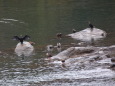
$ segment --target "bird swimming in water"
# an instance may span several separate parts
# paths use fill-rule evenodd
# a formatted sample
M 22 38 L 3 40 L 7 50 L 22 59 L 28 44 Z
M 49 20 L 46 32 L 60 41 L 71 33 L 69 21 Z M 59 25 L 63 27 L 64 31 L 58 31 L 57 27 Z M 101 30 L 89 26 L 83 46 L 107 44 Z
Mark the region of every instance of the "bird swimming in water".
M 57 48 L 58 52 L 61 52 L 61 43 L 57 43 Z
M 52 52 L 54 48 L 54 46 L 52 45 L 47 45 L 46 49 L 47 47 L 47 52 Z
M 94 27 L 90 22 L 89 20 L 89 22 L 89 26 L 91 30 L 92 32 Z
M 46 53 L 47 58 L 50 59 L 52 57 L 51 53 Z
M 62 38 L 62 33 L 58 33 L 56 34 L 57 38 Z
M 19 41 L 22 45 L 24 41 L 25 40 L 30 39 L 30 36 L 26 35 L 24 37 L 20 36 L 22 37 L 14 36 L 13 39 Z
M 75 33 L 77 31 L 74 29 L 72 29 L 72 32 Z

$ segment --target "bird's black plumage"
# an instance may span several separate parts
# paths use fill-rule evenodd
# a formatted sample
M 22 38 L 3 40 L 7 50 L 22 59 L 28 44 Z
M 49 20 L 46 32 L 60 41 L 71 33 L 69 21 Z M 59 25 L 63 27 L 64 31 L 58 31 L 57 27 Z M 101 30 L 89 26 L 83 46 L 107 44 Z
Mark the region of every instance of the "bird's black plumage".
M 90 28 L 93 28 L 94 27 L 91 23 L 89 24 Z
M 23 37 L 14 36 L 13 39 L 21 42 L 22 45 L 23 43 L 23 41 L 31 38 L 29 37 L 31 36 L 26 35 Z
M 92 31 L 94 27 L 89 21 L 89 27 L 91 28 L 91 32 Z

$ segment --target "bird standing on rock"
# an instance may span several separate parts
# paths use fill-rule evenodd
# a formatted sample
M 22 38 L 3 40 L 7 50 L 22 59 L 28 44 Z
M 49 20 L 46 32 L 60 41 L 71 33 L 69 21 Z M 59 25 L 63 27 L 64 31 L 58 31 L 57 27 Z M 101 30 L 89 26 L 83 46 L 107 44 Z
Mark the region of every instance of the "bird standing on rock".
M 89 22 L 89 26 L 91 30 L 92 32 L 94 27 L 90 22 L 89 20 Z

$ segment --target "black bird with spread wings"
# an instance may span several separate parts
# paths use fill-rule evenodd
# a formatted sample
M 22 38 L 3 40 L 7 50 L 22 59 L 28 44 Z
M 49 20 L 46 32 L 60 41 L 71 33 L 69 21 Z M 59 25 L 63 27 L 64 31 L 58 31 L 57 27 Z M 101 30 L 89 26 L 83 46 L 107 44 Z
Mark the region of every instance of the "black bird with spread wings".
M 26 40 L 30 39 L 30 36 L 26 35 L 23 37 L 14 36 L 13 39 L 21 42 L 22 45 L 23 43 L 23 41 Z

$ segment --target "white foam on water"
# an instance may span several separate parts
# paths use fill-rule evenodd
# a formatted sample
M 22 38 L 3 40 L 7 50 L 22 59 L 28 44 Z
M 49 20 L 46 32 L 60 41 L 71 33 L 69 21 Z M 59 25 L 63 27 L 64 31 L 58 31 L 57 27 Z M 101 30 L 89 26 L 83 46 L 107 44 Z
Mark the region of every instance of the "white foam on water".
M 9 86 L 13 86 L 13 84 L 17 84 L 15 85 L 20 86 L 20 84 L 27 83 L 33 83 L 31 82 L 37 83 L 43 81 L 53 81 L 59 79 L 70 79 L 68 80 L 76 79 L 80 79 L 95 78 L 101 78 L 99 77 L 103 78 L 107 77 L 110 78 L 114 77 L 115 73 L 115 72 L 114 72 L 109 69 L 95 68 L 97 69 L 88 70 L 74 71 L 73 71 L 58 72 L 58 73 L 56 72 L 55 74 L 55 72 L 47 74 L 48 75 L 40 74 L 42 75 L 32 76 L 24 76 L 20 77 L 20 76 L 16 78 L 10 80 L 10 79 L 3 78 L 5 79 L 1 80 L 0 79 L 0 83 L 4 83 L 4 84 Z

